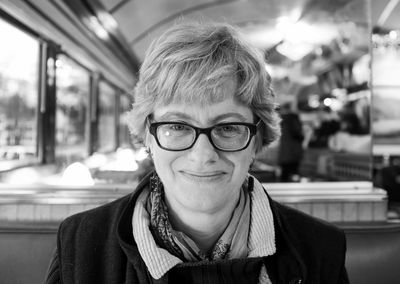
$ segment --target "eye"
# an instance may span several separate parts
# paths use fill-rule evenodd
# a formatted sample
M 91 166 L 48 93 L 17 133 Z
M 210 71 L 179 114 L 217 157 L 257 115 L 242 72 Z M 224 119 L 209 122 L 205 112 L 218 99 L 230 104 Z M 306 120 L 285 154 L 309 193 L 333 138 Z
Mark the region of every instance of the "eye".
M 226 125 L 216 126 L 213 131 L 215 135 L 224 138 L 230 138 L 235 137 L 243 132 L 243 126 L 239 125 L 229 124 L 230 125 Z
M 191 131 L 191 127 L 187 126 L 188 125 L 178 124 L 169 124 L 167 125 L 169 130 L 178 132 L 185 131 Z
M 227 132 L 231 132 L 238 131 L 238 126 L 234 125 L 226 125 L 221 127 L 222 129 L 222 131 Z
M 192 134 L 193 130 L 190 126 L 182 124 L 174 123 L 170 123 L 168 124 L 162 125 L 159 130 L 160 130 L 163 136 L 168 137 L 183 137 L 181 136 Z

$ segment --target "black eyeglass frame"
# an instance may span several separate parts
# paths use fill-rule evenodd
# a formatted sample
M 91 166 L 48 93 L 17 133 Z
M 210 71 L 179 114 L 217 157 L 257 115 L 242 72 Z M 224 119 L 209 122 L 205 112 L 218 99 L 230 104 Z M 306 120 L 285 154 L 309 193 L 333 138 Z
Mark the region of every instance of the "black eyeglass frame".
M 170 121 L 160 122 L 156 122 L 150 123 L 149 128 L 149 132 L 154 136 L 159 147 L 165 150 L 170 151 L 182 151 L 187 150 L 193 147 L 197 140 L 200 134 L 205 134 L 215 149 L 226 152 L 235 152 L 240 151 L 246 149 L 249 145 L 252 139 L 256 135 L 259 124 L 261 120 L 256 123 L 234 122 L 221 123 L 210 127 L 204 128 L 197 127 L 187 123 L 183 122 Z M 230 150 L 222 149 L 215 145 L 212 139 L 211 135 L 211 131 L 216 127 L 226 126 L 224 125 L 240 125 L 247 126 L 250 132 L 248 142 L 243 147 L 234 150 Z M 171 149 L 164 147 L 161 145 L 157 136 L 157 131 L 158 127 L 167 124 L 172 124 L 188 126 L 195 130 L 196 135 L 192 143 L 188 147 L 181 149 Z

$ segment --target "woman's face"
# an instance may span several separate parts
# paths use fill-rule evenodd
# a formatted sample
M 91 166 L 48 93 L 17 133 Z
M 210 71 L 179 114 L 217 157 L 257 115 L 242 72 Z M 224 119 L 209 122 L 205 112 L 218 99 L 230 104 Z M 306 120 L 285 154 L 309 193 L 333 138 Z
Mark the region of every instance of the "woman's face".
M 235 152 L 224 152 L 214 148 L 206 135 L 201 134 L 191 149 L 180 151 L 170 151 L 161 149 L 152 135 L 148 135 L 148 141 L 153 157 L 156 170 L 164 185 L 167 204 L 172 208 L 183 208 L 196 212 L 213 213 L 228 205 L 237 202 L 241 186 L 245 178 L 252 160 L 255 154 L 254 136 L 246 149 Z M 158 122 L 169 121 L 185 122 L 198 127 L 210 127 L 216 124 L 226 122 L 243 122 L 254 123 L 252 112 L 249 107 L 239 104 L 231 97 L 218 103 L 203 107 L 195 104 L 191 105 L 174 103 L 156 109 L 153 114 L 154 121 Z

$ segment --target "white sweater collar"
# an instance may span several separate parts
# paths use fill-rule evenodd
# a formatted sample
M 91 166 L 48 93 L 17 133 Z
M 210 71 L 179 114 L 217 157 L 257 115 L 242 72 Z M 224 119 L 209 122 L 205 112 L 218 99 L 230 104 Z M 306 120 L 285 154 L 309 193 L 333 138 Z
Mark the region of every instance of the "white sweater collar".
M 183 261 L 171 254 L 166 250 L 157 245 L 153 237 L 149 228 L 150 224 L 150 218 L 145 208 L 145 205 L 149 191 L 146 187 L 138 198 L 136 202 L 132 219 L 133 236 L 138 248 L 139 252 L 149 271 L 153 278 L 159 279 L 167 272 L 176 265 Z M 254 188 L 251 194 L 251 220 L 249 238 L 248 243 L 249 253 L 248 257 L 260 257 L 272 255 L 276 252 L 274 222 L 273 217 L 267 194 L 261 184 L 254 177 Z

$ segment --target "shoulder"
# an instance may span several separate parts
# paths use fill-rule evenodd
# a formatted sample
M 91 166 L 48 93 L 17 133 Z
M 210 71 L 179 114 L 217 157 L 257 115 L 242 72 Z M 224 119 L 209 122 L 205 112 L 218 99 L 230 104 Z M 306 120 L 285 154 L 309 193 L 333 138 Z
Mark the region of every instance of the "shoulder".
M 131 198 L 132 194 L 129 194 L 111 202 L 92 209 L 75 214 L 65 219 L 59 226 L 59 237 L 66 238 L 75 237 L 79 235 L 86 236 L 97 235 L 105 233 L 111 228 L 116 226 L 120 216 Z
M 280 223 L 275 225 L 279 232 L 277 235 L 277 243 L 286 244 L 289 249 L 293 254 L 303 268 L 303 274 L 322 283 L 348 283 L 347 279 L 345 266 L 346 250 L 346 242 L 344 232 L 332 224 L 303 213 L 299 211 L 273 201 L 272 205 L 275 209 L 276 214 L 273 222 Z
M 134 202 L 138 192 L 148 183 L 148 174 L 132 192 L 113 201 L 90 210 L 75 214 L 65 219 L 60 225 L 59 230 L 59 234 L 67 233 L 81 229 L 87 232 L 89 230 L 93 230 L 97 232 L 109 228 L 117 226 L 120 219 L 127 211 L 131 211 L 133 210 Z

